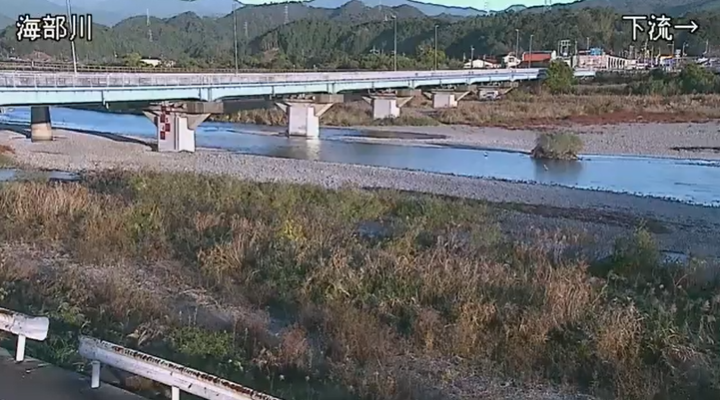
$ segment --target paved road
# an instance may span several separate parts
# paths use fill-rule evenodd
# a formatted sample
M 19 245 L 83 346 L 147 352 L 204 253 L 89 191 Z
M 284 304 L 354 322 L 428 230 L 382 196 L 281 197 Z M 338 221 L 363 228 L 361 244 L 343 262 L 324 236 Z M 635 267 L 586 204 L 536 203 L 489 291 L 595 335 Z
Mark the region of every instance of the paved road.
M 0 349 L 0 400 L 147 400 L 142 397 L 130 393 L 107 384 L 103 384 L 97 389 L 91 389 L 89 378 L 73 372 L 61 369 L 33 359 L 28 359 L 21 363 L 16 363 L 11 355 L 5 349 Z

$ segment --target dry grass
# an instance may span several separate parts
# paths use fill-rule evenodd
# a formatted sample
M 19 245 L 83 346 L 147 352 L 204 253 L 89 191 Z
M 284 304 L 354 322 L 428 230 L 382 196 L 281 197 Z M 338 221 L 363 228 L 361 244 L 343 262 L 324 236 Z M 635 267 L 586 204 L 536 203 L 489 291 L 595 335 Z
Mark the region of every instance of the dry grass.
M 504 99 L 497 101 L 461 101 L 457 109 L 433 110 L 425 98 L 418 98 L 402 109 L 401 116 L 394 120 L 372 121 L 370 106 L 363 102 L 336 105 L 322 117 L 322 124 L 329 126 L 364 126 L 390 124 L 401 126 L 420 126 L 440 124 L 483 126 L 498 126 L 516 128 L 563 125 L 572 123 L 587 124 L 607 124 L 633 122 L 689 122 L 720 118 L 720 95 L 652 96 L 631 96 L 619 94 L 599 94 L 597 89 L 587 89 L 583 95 L 533 95 L 518 91 L 512 92 Z M 244 111 L 232 116 L 222 116 L 221 120 L 252 124 L 282 126 L 287 123 L 284 113 L 279 110 L 261 110 Z
M 0 240 L 6 243 L 29 243 L 45 252 L 59 249 L 70 256 L 65 260 L 38 256 L 0 257 L 0 304 L 50 316 L 54 331 L 47 343 L 34 345 L 33 351 L 49 360 L 70 366 L 75 359 L 68 346 L 79 331 L 145 349 L 288 399 L 363 398 L 391 399 L 430 398 L 431 389 L 444 388 L 469 399 L 474 389 L 467 384 L 484 376 L 511 375 L 534 383 L 540 380 L 625 399 L 646 399 L 660 394 L 674 398 L 718 398 L 719 288 L 716 281 L 699 280 L 694 268 L 682 270 L 661 264 L 649 236 L 644 231 L 620 243 L 607 275 L 593 276 L 583 260 L 559 260 L 534 245 L 512 243 L 498 233 L 491 206 L 482 203 L 384 191 L 329 191 L 314 187 L 251 183 L 190 175 L 126 174 L 95 176 L 76 184 L 13 183 L 0 188 Z M 358 227 L 373 221 L 379 227 L 369 234 L 359 233 Z
M 650 122 L 699 121 L 720 118 L 720 95 L 678 96 L 671 97 L 655 96 L 589 95 L 585 96 L 575 95 L 554 96 L 546 95 L 537 96 L 511 93 L 509 98 L 495 102 L 461 102 L 457 109 L 443 110 L 437 114 L 436 119 L 443 124 L 460 124 L 480 126 L 497 126 L 518 127 L 572 123 L 591 124 L 607 124 L 627 122 Z
M 12 148 L 6 145 L 0 145 L 0 168 L 7 167 L 15 165 L 15 162 L 13 157 L 14 151 Z

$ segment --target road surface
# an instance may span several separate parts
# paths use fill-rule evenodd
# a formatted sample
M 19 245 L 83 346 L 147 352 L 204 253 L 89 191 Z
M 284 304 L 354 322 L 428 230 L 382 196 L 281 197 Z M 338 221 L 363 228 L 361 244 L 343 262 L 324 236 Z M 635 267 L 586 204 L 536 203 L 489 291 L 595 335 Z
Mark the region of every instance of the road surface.
M 29 358 L 21 363 L 16 363 L 13 356 L 4 349 L 0 349 L 0 400 L 146 400 L 145 398 L 132 394 L 108 384 L 103 384 L 97 389 L 91 389 L 88 377 Z

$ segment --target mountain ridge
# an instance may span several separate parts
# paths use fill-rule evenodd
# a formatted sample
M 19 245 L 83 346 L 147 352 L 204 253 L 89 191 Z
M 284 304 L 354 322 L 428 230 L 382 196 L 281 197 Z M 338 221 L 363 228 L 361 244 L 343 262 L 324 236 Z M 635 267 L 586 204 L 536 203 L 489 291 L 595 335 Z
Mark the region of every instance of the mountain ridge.
M 235 0 L 154 0 L 150 3 L 145 0 L 124 0 L 120 2 L 113 0 L 72 0 L 72 12 L 82 14 L 93 14 L 94 21 L 107 26 L 112 26 L 130 17 L 148 15 L 158 18 L 169 18 L 187 12 L 192 12 L 201 17 L 222 17 L 230 14 L 234 8 L 261 7 L 267 5 L 247 5 Z M 573 3 L 558 4 L 551 7 L 555 9 L 560 8 L 576 9 L 589 8 L 612 8 L 616 13 L 637 14 L 664 13 L 676 18 L 689 12 L 708 11 L 720 8 L 720 0 L 650 0 L 642 2 L 632 2 L 628 0 L 580 0 Z M 471 7 L 447 6 L 416 0 L 382 0 L 382 6 L 378 6 L 379 0 L 308 0 L 303 2 L 273 3 L 276 5 L 292 7 L 299 5 L 321 9 L 338 9 L 352 1 L 359 1 L 371 8 L 391 8 L 395 6 L 409 6 L 428 16 L 438 17 L 462 18 L 489 15 L 486 11 Z M 65 0 L 0 0 L 0 29 L 10 25 L 22 14 L 37 16 L 48 14 L 66 14 Z M 519 4 L 508 6 L 505 10 L 490 11 L 490 15 L 505 12 L 538 12 L 544 10 L 541 6 L 529 7 Z

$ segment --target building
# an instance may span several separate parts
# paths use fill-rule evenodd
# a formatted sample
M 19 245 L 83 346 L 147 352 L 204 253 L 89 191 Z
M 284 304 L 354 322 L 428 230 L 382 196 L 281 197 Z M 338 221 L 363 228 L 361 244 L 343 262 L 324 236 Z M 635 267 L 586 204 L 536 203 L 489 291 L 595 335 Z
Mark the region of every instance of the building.
M 140 62 L 141 63 L 149 66 L 156 67 L 162 64 L 162 62 L 160 59 L 154 58 L 143 58 L 139 60 Z
M 596 51 L 590 52 L 582 52 L 575 56 L 571 57 L 571 63 L 573 67 L 584 69 L 607 70 L 622 70 L 637 69 L 637 60 L 632 60 L 620 57 L 610 55 Z
M 504 67 L 509 68 L 515 68 L 519 66 L 521 64 L 522 60 L 517 57 L 514 53 L 510 53 L 506 55 L 501 55 L 497 56 L 497 58 Z
M 476 59 L 478 60 L 473 60 L 468 62 L 464 64 L 464 68 L 467 69 L 495 69 L 500 67 L 500 65 L 496 63 L 494 63 L 484 60 Z
M 553 60 L 557 59 L 557 52 L 553 50 L 554 51 L 540 51 L 526 52 L 522 54 L 522 63 L 548 63 Z

